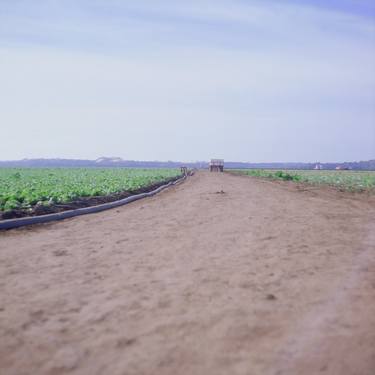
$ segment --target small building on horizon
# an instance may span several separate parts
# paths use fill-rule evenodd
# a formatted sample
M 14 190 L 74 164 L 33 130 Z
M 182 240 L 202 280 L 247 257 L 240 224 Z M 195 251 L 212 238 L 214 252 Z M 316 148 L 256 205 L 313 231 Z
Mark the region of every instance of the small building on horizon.
M 342 165 L 339 165 L 334 169 L 339 170 L 350 170 L 350 168 L 346 166 Z
M 209 166 L 210 172 L 223 172 L 224 170 L 224 159 L 211 159 Z

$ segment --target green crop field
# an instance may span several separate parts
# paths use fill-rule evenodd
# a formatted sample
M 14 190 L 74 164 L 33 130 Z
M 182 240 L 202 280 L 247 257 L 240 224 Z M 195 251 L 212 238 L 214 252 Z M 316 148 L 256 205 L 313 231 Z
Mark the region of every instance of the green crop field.
M 111 168 L 69 168 L 38 168 L 33 169 L 25 168 L 5 168 L 0 170 L 0 211 L 6 211 L 14 209 L 20 209 L 25 210 L 37 204 L 49 205 L 57 203 L 63 203 L 70 202 L 82 197 L 103 196 L 125 191 L 131 191 L 181 175 L 178 169 L 133 169 Z
M 251 176 L 289 181 L 302 182 L 317 185 L 328 185 L 336 187 L 342 190 L 353 191 L 367 191 L 375 193 L 375 171 L 365 172 L 367 171 L 340 171 L 332 170 L 328 171 L 316 170 L 285 170 L 281 171 L 267 170 L 233 170 L 234 173 L 239 173 Z

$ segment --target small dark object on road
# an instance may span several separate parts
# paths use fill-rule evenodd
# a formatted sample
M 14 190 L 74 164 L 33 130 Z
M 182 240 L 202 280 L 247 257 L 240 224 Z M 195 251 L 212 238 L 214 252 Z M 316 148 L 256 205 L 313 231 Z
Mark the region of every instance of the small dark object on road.
M 271 294 L 268 294 L 266 298 L 268 300 L 276 300 L 277 299 L 275 295 Z

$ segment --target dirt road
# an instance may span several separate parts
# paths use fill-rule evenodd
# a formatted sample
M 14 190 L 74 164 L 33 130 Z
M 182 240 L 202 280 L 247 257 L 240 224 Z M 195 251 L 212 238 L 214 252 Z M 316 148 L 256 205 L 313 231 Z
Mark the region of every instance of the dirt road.
M 375 375 L 375 200 L 336 192 L 223 174 L 212 174 L 201 172 L 180 185 L 151 198 L 117 209 L 46 225 L 0 233 L 0 373 L 6 375 L 82 374 L 93 375 L 173 374 L 204 375 L 236 374 L 257 375 Z

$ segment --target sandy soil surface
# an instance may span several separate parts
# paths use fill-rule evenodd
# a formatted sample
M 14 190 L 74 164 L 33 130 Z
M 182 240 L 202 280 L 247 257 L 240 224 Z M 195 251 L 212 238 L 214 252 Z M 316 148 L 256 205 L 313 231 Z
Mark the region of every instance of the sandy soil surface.
M 129 375 L 137 374 L 272 375 L 375 375 L 375 202 L 369 198 L 279 182 L 263 181 L 247 177 L 201 172 L 182 184 L 156 196 L 121 208 L 50 224 L 0 233 L 0 373 L 8 375 L 50 374 Z

